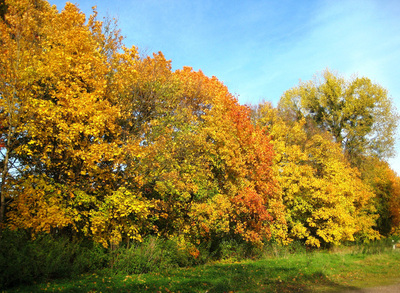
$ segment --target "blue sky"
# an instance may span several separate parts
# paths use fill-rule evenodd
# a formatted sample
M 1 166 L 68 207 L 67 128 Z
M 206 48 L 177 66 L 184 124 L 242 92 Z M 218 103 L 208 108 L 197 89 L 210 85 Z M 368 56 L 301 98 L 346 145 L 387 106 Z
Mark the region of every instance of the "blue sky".
M 284 91 L 296 86 L 300 80 L 311 80 L 315 74 L 327 68 L 334 70 L 348 78 L 355 74 L 368 77 L 388 90 L 396 106 L 400 110 L 400 0 L 351 0 L 347 1 L 297 0 L 231 1 L 161 0 L 92 0 L 71 0 L 88 16 L 91 12 L 91 7 L 96 5 L 100 16 L 117 17 L 126 47 L 135 45 L 145 54 L 162 51 L 167 58 L 172 60 L 173 69 L 191 66 L 196 70 L 201 69 L 207 76 L 215 76 L 225 84 L 233 94 L 237 95 L 241 104 L 256 104 L 263 100 L 269 101 L 276 105 Z M 400 175 L 400 136 L 397 141 L 397 156 L 389 161 L 393 169 Z M 50 0 L 60 11 L 64 6 L 66 1 L 58 0 Z

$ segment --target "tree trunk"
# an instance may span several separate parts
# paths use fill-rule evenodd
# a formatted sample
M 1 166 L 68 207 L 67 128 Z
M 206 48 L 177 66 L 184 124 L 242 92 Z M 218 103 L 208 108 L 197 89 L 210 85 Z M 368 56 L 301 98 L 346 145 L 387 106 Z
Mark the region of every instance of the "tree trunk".
M 8 167 L 9 153 L 7 148 L 4 163 L 4 164 L 2 172 L 0 190 L 0 237 L 1 239 L 3 228 L 4 228 L 5 214 L 5 192 L 4 194 L 5 186 L 5 181 L 7 177 L 8 171 Z M 7 144 L 9 144 L 9 141 L 7 141 Z

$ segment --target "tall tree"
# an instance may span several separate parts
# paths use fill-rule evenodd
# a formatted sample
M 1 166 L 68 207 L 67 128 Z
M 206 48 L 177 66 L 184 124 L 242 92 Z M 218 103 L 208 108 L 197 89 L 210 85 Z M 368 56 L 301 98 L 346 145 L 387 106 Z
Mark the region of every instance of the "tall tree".
M 120 110 L 110 95 L 110 86 L 112 71 L 111 56 L 106 53 L 116 49 L 114 38 L 107 40 L 102 33 L 102 24 L 91 17 L 86 24 L 86 16 L 69 2 L 60 13 L 47 3 L 42 4 L 48 9 L 38 6 L 39 1 L 26 1 L 26 3 L 10 3 L 9 14 L 22 23 L 24 28 L 34 36 L 21 36 L 24 43 L 30 42 L 23 49 L 21 55 L 30 53 L 38 42 L 37 49 L 27 59 L 34 64 L 22 63 L 20 72 L 29 78 L 20 79 L 25 82 L 20 91 L 8 96 L 12 99 L 18 99 L 14 102 L 14 112 L 22 113 L 22 122 L 17 124 L 19 137 L 14 151 L 21 173 L 14 183 L 14 189 L 7 188 L 7 192 L 13 192 L 13 201 L 9 215 L 9 226 L 15 228 L 29 228 L 31 232 L 49 232 L 55 227 L 62 228 L 67 226 L 72 230 L 93 238 L 102 243 L 119 241 L 121 231 L 130 232 L 133 238 L 138 237 L 130 227 L 126 229 L 118 222 L 108 220 L 120 212 L 119 220 L 140 212 L 146 213 L 146 207 L 138 210 L 120 202 L 127 202 L 127 196 L 132 203 L 140 196 L 125 191 L 120 180 L 122 150 L 119 137 L 121 132 L 119 123 Z M 24 20 L 28 16 L 20 15 L 19 11 L 24 11 L 30 6 L 29 14 L 40 14 L 40 32 L 34 25 Z M 14 72 L 12 67 L 6 70 L 7 75 Z M 10 43 L 13 44 L 15 37 L 10 37 Z M 104 225 L 109 221 L 113 225 Z
M 390 179 L 392 183 L 391 188 L 392 188 L 392 192 L 389 204 L 390 208 L 391 216 L 391 222 L 392 226 L 391 233 L 396 235 L 400 235 L 400 178 L 396 173 L 392 171 L 390 175 Z
M 304 118 L 299 121 L 287 121 L 268 102 L 257 107 L 253 122 L 263 127 L 271 136 L 276 154 L 274 167 L 282 192 L 283 202 L 286 208 L 286 217 L 288 224 L 288 232 L 291 239 L 303 240 L 308 246 L 327 246 L 349 240 L 353 240 L 357 237 L 370 239 L 379 236 L 373 229 L 376 217 L 373 204 L 374 195 L 367 186 L 361 180 L 357 170 L 349 166 L 337 143 L 333 142 L 329 133 L 316 130 L 312 133 Z
M 373 157 L 371 157 L 366 159 L 362 167 L 361 171 L 363 175 L 363 181 L 369 185 L 375 194 L 374 204 L 380 217 L 377 220 L 377 229 L 382 235 L 387 236 L 394 232 L 399 233 L 399 228 L 400 212 L 399 208 L 400 202 L 400 191 L 399 187 L 400 179 L 393 170 L 391 170 L 388 163 Z
M 31 115 L 28 103 L 32 99 L 31 91 L 37 65 L 38 57 L 41 53 L 41 46 L 43 31 L 48 24 L 45 14 L 51 13 L 50 5 L 44 1 L 18 0 L 20 1 L 1 1 L 0 35 L 0 116 L 1 120 L 0 137 L 2 144 L 0 151 L 1 176 L 0 181 L 0 226 L 4 223 L 7 200 L 11 198 L 9 193 L 13 185 L 12 181 L 20 175 L 24 167 L 16 156 L 17 150 L 23 144 L 27 142 L 25 125 Z
M 201 235 L 216 236 L 220 237 L 228 235 L 251 242 L 260 243 L 263 238 L 267 239 L 276 232 L 276 237 L 281 226 L 285 226 L 283 216 L 283 207 L 275 178 L 272 172 L 272 160 L 274 153 L 268 137 L 262 130 L 252 125 L 250 118 L 250 111 L 247 107 L 239 105 L 237 100 L 217 78 L 203 78 L 203 89 L 198 96 L 210 97 L 204 100 L 203 105 L 210 101 L 211 107 L 203 117 L 204 121 L 204 135 L 208 144 L 207 157 L 211 173 L 210 177 L 217 188 L 207 201 L 196 207 L 195 219 L 198 219 L 194 225 L 199 229 Z M 193 73 L 194 76 L 202 76 L 202 73 Z M 200 219 L 209 219 L 204 221 Z
M 279 103 L 279 110 L 296 119 L 307 118 L 315 122 L 318 127 L 331 133 L 335 139 L 343 148 L 353 165 L 360 165 L 362 155 L 375 155 L 382 159 L 393 155 L 395 138 L 398 116 L 386 90 L 366 77 L 358 77 L 348 80 L 326 69 L 319 77 L 315 77 L 313 81 L 302 82 L 297 86 L 285 92 Z

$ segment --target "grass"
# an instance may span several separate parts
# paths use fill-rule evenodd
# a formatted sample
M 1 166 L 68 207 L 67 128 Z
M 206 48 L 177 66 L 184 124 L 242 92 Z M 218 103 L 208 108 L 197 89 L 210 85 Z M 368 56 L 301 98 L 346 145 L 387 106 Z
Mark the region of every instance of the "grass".
M 280 257 L 268 257 L 255 261 L 243 261 L 234 263 L 220 262 L 195 267 L 171 269 L 160 273 L 154 273 L 131 275 L 114 274 L 109 269 L 96 274 L 81 275 L 74 279 L 56 280 L 24 287 L 15 288 L 4 292 L 158 292 L 209 292 L 338 292 L 365 287 L 375 287 L 400 282 L 400 250 L 388 250 L 383 252 L 347 251 L 305 253 L 280 255 Z

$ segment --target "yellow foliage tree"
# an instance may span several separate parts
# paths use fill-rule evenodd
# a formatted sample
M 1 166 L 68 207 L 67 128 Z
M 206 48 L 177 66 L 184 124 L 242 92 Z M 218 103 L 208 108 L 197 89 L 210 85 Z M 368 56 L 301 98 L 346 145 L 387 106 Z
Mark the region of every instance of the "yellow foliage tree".
M 6 14 L 6 20 L 14 18 L 21 22 L 29 15 L 34 12 L 38 15 L 36 21 L 41 25 L 40 30 L 26 22 L 27 28 L 36 37 L 32 40 L 23 35 L 21 39 L 27 48 L 34 45 L 38 48 L 29 56 L 31 64 L 21 63 L 21 72 L 26 72 L 26 77 L 20 79 L 26 84 L 20 92 L 14 91 L 10 98 L 18 97 L 18 111 L 23 113 L 23 123 L 17 124 L 19 144 L 13 149 L 18 165 L 23 169 L 14 184 L 25 188 L 6 189 L 13 197 L 9 212 L 10 228 L 29 228 L 32 223 L 43 223 L 30 231 L 37 233 L 42 231 L 49 232 L 50 226 L 59 228 L 68 227 L 77 233 L 91 237 L 105 245 L 121 240 L 122 236 L 133 239 L 140 238 L 141 233 L 137 227 L 142 226 L 128 221 L 125 217 L 142 221 L 147 213 L 148 202 L 141 199 L 140 193 L 120 191 L 123 185 L 122 176 L 125 146 L 122 142 L 120 120 L 122 116 L 122 111 L 112 95 L 114 88 L 112 76 L 114 71 L 119 39 L 117 33 L 112 33 L 110 38 L 104 32 L 104 25 L 95 19 L 95 13 L 86 24 L 86 16 L 70 3 L 59 13 L 45 2 L 38 6 L 36 1 L 16 1 L 8 4 L 10 8 Z M 127 194 L 131 195 L 133 203 L 140 207 L 140 213 L 135 206 L 129 209 L 125 205 Z M 120 213 L 119 219 L 108 223 L 109 209 Z M 29 211 L 28 203 L 32 204 L 36 200 L 44 200 Z M 54 203 L 53 212 L 49 213 L 49 203 Z M 13 38 L 9 38 L 10 47 L 16 42 Z M 24 7 L 25 14 L 21 14 L 18 7 Z M 129 150 L 137 149 L 137 145 L 131 144 Z M 132 177 L 136 181 L 140 186 L 140 178 Z M 43 194 L 42 189 L 54 191 Z M 124 223 L 132 223 L 128 229 Z
M 22 144 L 27 143 L 24 140 L 25 125 L 27 120 L 31 116 L 29 102 L 32 97 L 30 90 L 35 77 L 35 71 L 37 67 L 37 57 L 41 52 L 40 39 L 43 31 L 48 23 L 43 18 L 51 9 L 48 3 L 44 1 L 5 1 L 2 6 L 2 16 L 0 20 L 0 115 L 1 123 L 0 134 L 2 145 L 0 156 L 1 175 L 0 182 L 0 226 L 3 226 L 5 218 L 6 206 L 11 200 L 11 196 L 10 191 L 14 185 L 13 180 L 18 177 L 21 172 L 20 164 L 15 155 L 16 151 Z
M 285 121 L 276 109 L 267 103 L 258 106 L 255 122 L 267 129 L 271 136 L 274 147 L 277 154 L 275 158 L 275 168 L 282 191 L 282 195 L 285 206 L 290 238 L 303 240 L 307 245 L 316 247 L 337 244 L 347 240 L 352 241 L 356 237 L 371 239 L 378 237 L 378 233 L 372 229 L 375 223 L 376 217 L 372 203 L 373 194 L 366 185 L 362 183 L 359 172 L 347 163 L 339 145 L 331 141 L 330 135 L 315 129 L 314 133 L 306 130 L 307 124 L 305 119 L 298 121 Z
M 390 178 L 392 182 L 392 195 L 389 202 L 391 215 L 392 216 L 391 223 L 391 233 L 396 235 L 400 235 L 400 177 L 396 174 L 393 171 Z
M 363 162 L 361 170 L 364 182 L 370 186 L 375 195 L 374 204 L 379 215 L 377 222 L 377 229 L 381 235 L 388 236 L 393 233 L 398 233 L 399 229 L 399 197 L 400 193 L 399 186 L 399 178 L 393 170 L 389 167 L 388 163 L 375 157 L 367 157 Z

